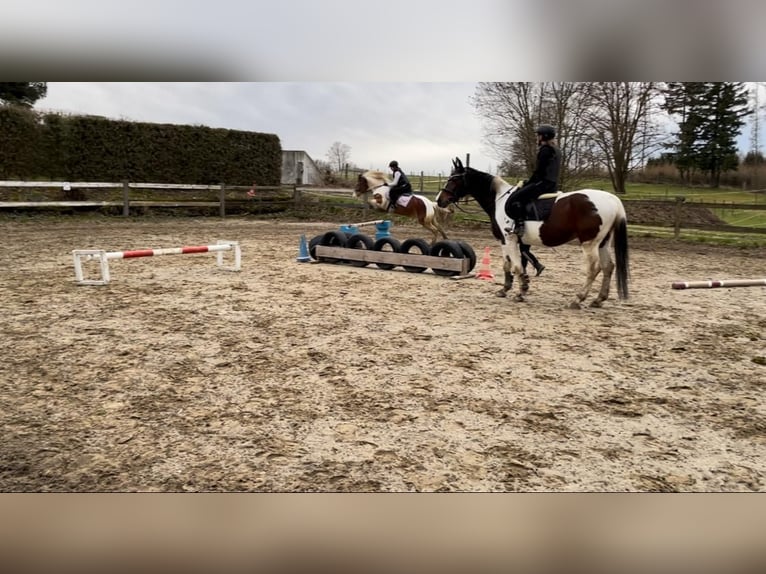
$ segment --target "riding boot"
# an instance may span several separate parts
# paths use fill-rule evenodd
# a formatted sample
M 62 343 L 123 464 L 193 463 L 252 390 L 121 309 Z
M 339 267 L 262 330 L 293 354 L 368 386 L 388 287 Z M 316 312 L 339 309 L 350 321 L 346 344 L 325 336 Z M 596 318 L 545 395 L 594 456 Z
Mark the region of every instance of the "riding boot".
M 536 272 L 536 276 L 538 276 L 542 273 L 545 268 L 546 267 L 542 264 L 538 262 L 535 266 Z

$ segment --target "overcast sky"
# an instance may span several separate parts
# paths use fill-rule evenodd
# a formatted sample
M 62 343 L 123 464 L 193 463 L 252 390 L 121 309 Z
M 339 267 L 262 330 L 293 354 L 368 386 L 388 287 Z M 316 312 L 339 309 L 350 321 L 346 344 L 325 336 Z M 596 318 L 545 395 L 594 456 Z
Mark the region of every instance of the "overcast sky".
M 365 169 L 385 169 L 390 160 L 397 159 L 406 171 L 434 173 L 450 171 L 452 157 L 471 154 L 471 165 L 484 171 L 495 170 L 498 162 L 482 142 L 482 120 L 476 115 L 470 100 L 477 85 L 472 83 L 323 83 L 54 83 L 48 83 L 48 96 L 37 103 L 36 109 L 106 116 L 110 118 L 163 123 L 192 124 L 278 134 L 283 149 L 304 150 L 313 158 L 326 160 L 329 148 L 336 140 L 351 147 L 350 161 Z
M 494 171 L 499 161 L 482 143 L 482 124 L 469 102 L 477 81 L 521 81 L 636 78 L 695 80 L 763 78 L 766 66 L 757 45 L 766 12 L 764 0 L 730 0 L 718 3 L 689 0 L 332 0 L 217 0 L 211 3 L 182 0 L 107 2 L 103 0 L 4 0 L 0 29 L 0 77 L 49 81 L 49 95 L 35 107 L 143 121 L 197 124 L 278 134 L 284 149 L 302 149 L 321 160 L 335 140 L 351 146 L 351 161 L 364 168 L 383 167 L 396 158 L 408 171 L 447 171 L 453 156 L 471 153 L 471 166 Z M 97 83 L 104 80 L 142 81 L 146 83 Z M 55 81 L 86 80 L 75 85 Z

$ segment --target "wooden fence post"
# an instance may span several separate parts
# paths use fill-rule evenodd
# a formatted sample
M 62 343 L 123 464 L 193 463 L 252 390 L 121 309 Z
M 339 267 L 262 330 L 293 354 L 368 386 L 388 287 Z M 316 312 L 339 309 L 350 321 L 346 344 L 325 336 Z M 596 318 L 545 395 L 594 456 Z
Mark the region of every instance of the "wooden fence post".
M 301 199 L 301 192 L 297 185 L 297 184 L 293 186 L 293 197 L 294 207 L 296 211 L 300 209 Z
M 129 184 L 126 180 L 122 182 L 123 190 L 123 216 L 128 218 L 129 214 Z
M 678 239 L 680 235 L 681 218 L 682 208 L 682 204 L 685 200 L 685 197 L 681 196 L 676 196 L 675 201 L 676 201 L 674 211 L 674 238 Z
M 220 186 L 219 201 L 219 213 L 220 217 L 225 218 L 225 184 L 221 182 Z
M 424 173 L 422 170 L 420 173 L 420 193 L 422 194 L 424 190 Z

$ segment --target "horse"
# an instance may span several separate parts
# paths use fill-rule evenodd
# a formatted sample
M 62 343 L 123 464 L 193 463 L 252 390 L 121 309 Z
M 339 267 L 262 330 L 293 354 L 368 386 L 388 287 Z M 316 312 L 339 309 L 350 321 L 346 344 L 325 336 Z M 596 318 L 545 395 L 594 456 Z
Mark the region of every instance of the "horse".
M 440 234 L 443 239 L 448 239 L 445 229 L 453 213 L 451 206 L 444 208 L 437 206 L 435 202 L 422 195 L 413 194 L 403 196 L 399 199 L 393 213 L 399 215 L 418 219 L 417 222 L 433 234 L 433 242 L 436 242 Z M 389 182 L 382 171 L 370 170 L 358 176 L 358 180 L 354 190 L 354 196 L 365 201 L 373 208 L 379 211 L 387 212 L 389 205 Z
M 569 308 L 579 309 L 598 274 L 603 272 L 601 287 L 597 297 L 590 303 L 590 307 L 600 307 L 609 295 L 611 277 L 615 271 L 618 299 L 628 299 L 629 255 L 628 251 L 627 220 L 623 204 L 616 195 L 602 190 L 586 189 L 563 193 L 558 192 L 551 197 L 543 196 L 528 206 L 522 238 L 510 230 L 512 219 L 507 213 L 509 195 L 519 186 L 512 186 L 501 178 L 469 167 L 465 168 L 459 158 L 453 160 L 453 170 L 437 198 L 437 203 L 441 208 L 455 203 L 470 194 L 490 217 L 494 237 L 501 243 L 504 259 L 504 286 L 496 295 L 503 297 L 512 289 L 514 277 L 519 281 L 519 291 L 515 299 L 522 302 L 529 289 L 529 279 L 522 271 L 519 243 L 554 247 L 576 240 L 580 243 L 584 257 L 586 281 Z M 612 244 L 616 263 L 612 261 L 609 250 Z

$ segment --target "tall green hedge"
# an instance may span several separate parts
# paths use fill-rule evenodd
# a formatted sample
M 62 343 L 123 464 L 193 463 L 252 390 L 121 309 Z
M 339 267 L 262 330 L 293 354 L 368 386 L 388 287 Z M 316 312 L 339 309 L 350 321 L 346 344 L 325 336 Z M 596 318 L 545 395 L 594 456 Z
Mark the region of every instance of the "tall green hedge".
M 37 114 L 31 110 L 20 107 L 5 105 L 0 107 L 0 179 L 22 179 L 34 172 L 36 167 L 39 133 Z
M 214 184 L 223 182 L 229 185 L 279 185 L 281 172 L 281 147 L 278 135 L 195 126 L 132 122 L 87 116 L 68 116 L 56 114 L 42 114 L 12 106 L 0 106 L 0 179 L 61 179 L 73 181 L 122 181 L 168 183 L 191 183 Z

